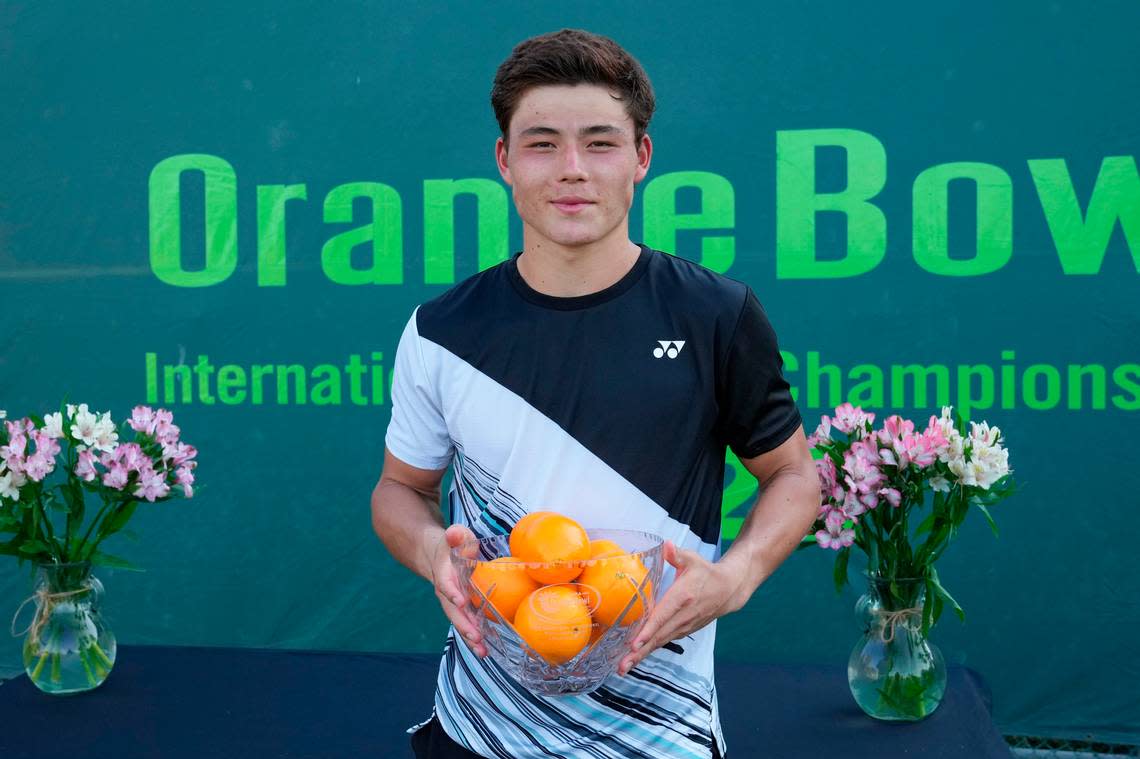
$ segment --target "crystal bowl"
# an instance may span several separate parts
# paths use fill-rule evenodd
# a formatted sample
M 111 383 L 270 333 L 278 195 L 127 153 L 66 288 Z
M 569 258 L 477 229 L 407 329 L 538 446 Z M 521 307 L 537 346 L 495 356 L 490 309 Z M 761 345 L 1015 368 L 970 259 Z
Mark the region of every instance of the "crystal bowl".
M 636 579 L 628 573 L 615 574 L 612 580 L 604 573 L 606 587 L 600 590 L 593 585 L 573 581 L 548 585 L 568 588 L 578 595 L 589 611 L 589 641 L 575 654 L 563 661 L 543 655 L 524 640 L 510 619 L 505 618 L 489 599 L 495 597 L 495 583 L 484 589 L 472 582 L 472 575 L 482 565 L 510 555 L 509 537 L 504 535 L 469 541 L 452 549 L 451 559 L 458 572 L 461 587 L 472 601 L 486 648 L 491 659 L 529 691 L 544 696 L 581 695 L 593 691 L 616 669 L 653 607 L 660 589 L 663 566 L 663 539 L 648 532 L 617 529 L 586 529 L 591 541 L 602 539 L 613 541 L 627 554 L 619 557 L 607 557 L 571 562 L 509 562 L 509 572 L 581 566 L 583 570 L 608 567 L 604 562 L 621 562 L 636 559 L 645 570 L 643 577 Z M 529 616 L 542 615 L 542 610 L 529 595 L 520 605 L 530 602 Z M 613 594 L 602 612 L 606 592 Z M 576 626 L 574 635 L 581 634 Z

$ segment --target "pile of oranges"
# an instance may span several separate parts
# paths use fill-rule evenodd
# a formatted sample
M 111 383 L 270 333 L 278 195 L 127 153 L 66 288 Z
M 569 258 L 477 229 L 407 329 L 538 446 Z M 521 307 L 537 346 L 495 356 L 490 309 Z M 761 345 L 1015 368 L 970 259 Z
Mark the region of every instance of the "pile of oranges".
M 574 520 L 556 512 L 541 511 L 529 513 L 517 522 L 509 537 L 510 556 L 478 563 L 471 576 L 473 604 L 490 618 L 494 618 L 491 610 L 482 605 L 484 597 L 530 647 L 552 665 L 568 662 L 592 641 L 609 629 L 633 599 L 637 599 L 621 621 L 623 626 L 637 621 L 645 611 L 637 591 L 644 581 L 647 596 L 652 593 L 645 566 L 637 556 L 627 552 L 611 540 L 589 538 L 585 529 Z

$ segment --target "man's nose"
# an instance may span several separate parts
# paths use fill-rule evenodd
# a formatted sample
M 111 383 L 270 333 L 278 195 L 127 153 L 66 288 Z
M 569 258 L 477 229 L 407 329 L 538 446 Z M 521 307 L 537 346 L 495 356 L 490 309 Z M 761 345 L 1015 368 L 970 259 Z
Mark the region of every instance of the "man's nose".
M 565 180 L 579 180 L 587 178 L 587 172 L 582 160 L 580 149 L 576 146 L 570 146 L 563 151 L 562 170 L 562 178 Z

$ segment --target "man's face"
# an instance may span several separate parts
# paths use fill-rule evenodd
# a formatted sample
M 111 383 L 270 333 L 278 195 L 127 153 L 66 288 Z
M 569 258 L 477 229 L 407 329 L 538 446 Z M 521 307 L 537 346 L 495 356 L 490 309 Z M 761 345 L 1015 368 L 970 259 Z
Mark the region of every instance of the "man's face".
M 623 105 L 602 85 L 540 85 L 523 93 L 509 125 L 509 149 L 501 137 L 496 144 L 496 157 L 503 180 L 512 187 L 515 204 L 524 224 L 526 245 L 547 241 L 569 248 L 587 245 L 613 237 L 628 239 L 628 216 L 635 186 L 648 172 L 652 147 L 648 135 L 635 142 L 634 126 Z

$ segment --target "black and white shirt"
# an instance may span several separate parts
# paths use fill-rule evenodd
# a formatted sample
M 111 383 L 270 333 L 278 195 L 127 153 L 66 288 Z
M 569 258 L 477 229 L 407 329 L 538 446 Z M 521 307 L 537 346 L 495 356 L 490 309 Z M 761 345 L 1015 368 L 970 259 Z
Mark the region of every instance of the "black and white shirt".
M 392 456 L 424 470 L 453 466 L 454 478 L 448 497 L 452 521 L 468 526 L 479 537 L 507 533 L 527 511 L 549 510 L 564 513 L 589 528 L 627 528 L 655 533 L 714 562 L 718 558 L 726 445 L 743 459 L 767 452 L 786 440 L 802 423 L 782 374 L 776 338 L 756 296 L 747 286 L 685 260 L 643 246 L 637 262 L 621 280 L 600 292 L 578 297 L 552 297 L 531 289 L 519 275 L 515 258 L 473 276 L 415 311 L 399 341 L 392 392 L 393 412 L 385 443 Z M 477 659 L 450 631 L 439 673 L 435 710 L 445 730 L 455 741 L 486 757 L 710 757 L 714 739 L 724 753 L 713 676 L 714 624 L 656 651 L 625 677 L 611 676 L 598 690 L 586 696 L 547 698 L 526 692 L 489 659 Z M 663 589 L 672 581 L 672 568 L 666 565 Z

